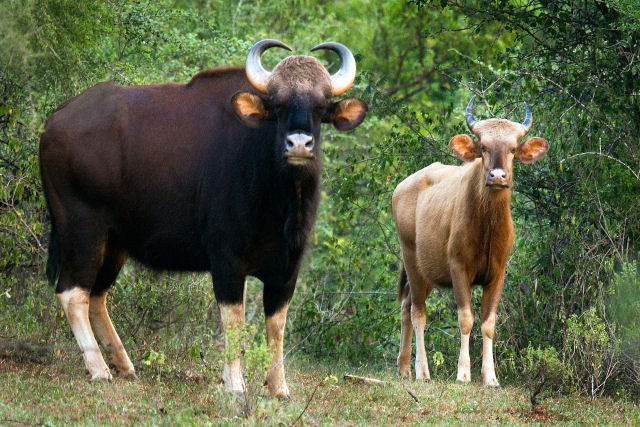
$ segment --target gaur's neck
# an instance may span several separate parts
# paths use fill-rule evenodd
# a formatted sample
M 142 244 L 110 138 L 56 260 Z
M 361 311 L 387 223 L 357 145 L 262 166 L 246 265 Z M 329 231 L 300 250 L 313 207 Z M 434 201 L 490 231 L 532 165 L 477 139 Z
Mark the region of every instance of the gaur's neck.
M 481 160 L 476 160 L 472 165 L 471 177 L 467 184 L 467 200 L 468 201 L 471 215 L 483 217 L 489 223 L 494 224 L 502 219 L 511 218 L 510 208 L 511 192 L 510 188 L 497 190 L 486 185 L 486 175 Z
M 307 171 L 289 176 L 285 185 L 289 193 L 287 197 L 282 200 L 288 200 L 285 224 L 285 231 L 291 250 L 302 250 L 315 219 L 319 198 L 319 171 L 317 168 L 314 172 Z
M 503 269 L 513 242 L 513 224 L 510 209 L 510 202 L 511 190 L 507 189 L 496 190 L 486 186 L 486 178 L 484 169 L 481 161 L 476 161 L 471 168 L 469 179 L 467 183 L 466 200 L 461 201 L 466 208 L 464 221 L 468 224 L 469 228 L 468 240 L 480 246 L 486 258 L 478 259 L 477 274 L 476 280 L 482 283 L 487 283 Z

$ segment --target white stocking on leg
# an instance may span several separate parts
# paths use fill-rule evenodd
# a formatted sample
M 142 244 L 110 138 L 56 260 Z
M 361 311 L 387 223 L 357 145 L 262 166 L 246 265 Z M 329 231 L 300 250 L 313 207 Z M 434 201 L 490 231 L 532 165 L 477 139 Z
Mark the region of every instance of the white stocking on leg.
M 89 317 L 91 325 L 103 348 L 106 352 L 110 361 L 116 368 L 121 376 L 126 376 L 136 378 L 134 366 L 132 364 L 112 323 L 106 307 L 106 293 L 100 296 L 90 296 Z
M 287 304 L 272 315 L 266 317 L 267 341 L 270 349 L 273 353 L 272 367 L 269 372 L 266 380 L 269 391 L 275 396 L 289 398 L 289 390 L 285 378 L 283 354 L 283 341 L 288 305 Z
M 228 349 L 229 343 L 227 338 L 227 334 L 240 334 L 241 330 L 244 325 L 244 303 L 238 303 L 229 305 L 221 304 L 220 307 L 221 316 L 225 334 L 225 348 Z M 230 361 L 226 360 L 225 363 L 222 376 L 227 391 L 244 392 L 245 388 L 242 370 L 242 364 L 239 352 L 242 349 L 238 348 L 232 350 L 238 352 L 237 357 Z
M 76 287 L 58 294 L 57 297 L 61 304 L 66 315 L 77 342 L 82 352 L 85 365 L 91 376 L 91 380 L 111 381 L 112 376 L 103 358 L 93 333 L 89 319 L 89 312 L 90 302 L 89 291 Z

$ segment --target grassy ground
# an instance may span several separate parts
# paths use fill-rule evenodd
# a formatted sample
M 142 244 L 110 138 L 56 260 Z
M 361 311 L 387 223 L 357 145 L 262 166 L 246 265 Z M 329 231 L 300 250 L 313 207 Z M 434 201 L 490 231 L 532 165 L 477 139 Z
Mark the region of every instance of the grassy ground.
M 287 372 L 292 399 L 286 402 L 268 397 L 263 386 L 252 396 L 257 403 L 251 415 L 245 416 L 246 401 L 244 397 L 225 392 L 216 375 L 210 375 L 211 380 L 192 369 L 163 366 L 163 370 L 153 369 L 139 370 L 139 381 L 129 381 L 116 378 L 112 384 L 89 383 L 78 355 L 69 355 L 61 358 L 45 358 L 38 361 L 15 358 L 0 358 L 0 425 L 57 425 L 80 424 L 92 425 L 149 424 L 279 424 L 334 425 L 374 424 L 391 425 L 401 423 L 419 424 L 442 423 L 528 424 L 541 423 L 640 425 L 640 410 L 637 405 L 606 399 L 593 400 L 571 396 L 544 400 L 535 412 L 531 410 L 526 390 L 508 386 L 496 390 L 484 388 L 476 382 L 466 385 L 436 380 L 430 383 L 398 379 L 392 369 L 381 371 L 324 366 L 301 361 L 287 361 Z M 346 373 L 371 376 L 384 380 L 381 385 L 361 385 L 346 381 L 343 377 Z

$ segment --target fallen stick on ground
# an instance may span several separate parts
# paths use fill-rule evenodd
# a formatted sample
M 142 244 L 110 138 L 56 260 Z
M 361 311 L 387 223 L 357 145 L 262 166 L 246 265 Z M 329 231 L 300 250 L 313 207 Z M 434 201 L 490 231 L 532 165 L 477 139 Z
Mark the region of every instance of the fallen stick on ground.
M 384 382 L 378 379 L 358 376 L 346 374 L 345 373 L 344 378 L 345 380 L 353 382 L 360 384 L 374 385 L 383 383 Z

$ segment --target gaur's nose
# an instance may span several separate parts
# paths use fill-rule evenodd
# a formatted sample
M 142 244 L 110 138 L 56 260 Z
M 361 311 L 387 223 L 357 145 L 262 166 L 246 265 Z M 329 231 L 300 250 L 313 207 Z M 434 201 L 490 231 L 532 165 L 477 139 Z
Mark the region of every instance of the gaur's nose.
M 312 156 L 312 150 L 314 146 L 314 141 L 313 136 L 307 133 L 301 132 L 294 132 L 287 134 L 285 142 L 285 146 L 287 153 L 290 153 L 290 156 L 300 156 L 307 157 Z
M 507 177 L 507 173 L 503 169 L 497 168 L 489 171 L 486 182 L 487 185 L 492 186 L 501 186 L 505 187 L 509 185 Z
M 506 179 L 506 173 L 504 170 L 500 169 L 494 169 L 490 171 L 489 174 L 490 179 Z

